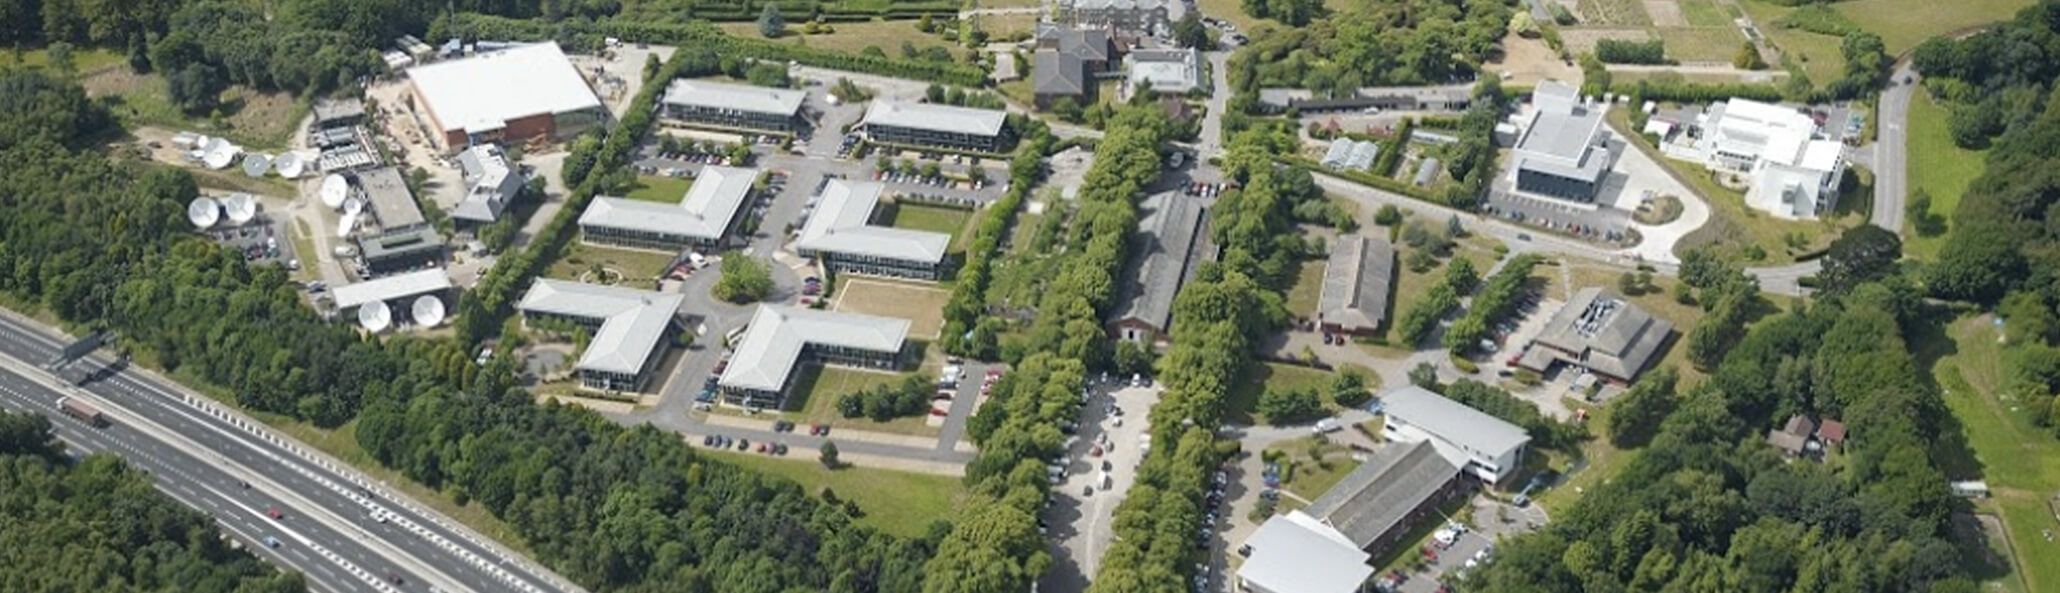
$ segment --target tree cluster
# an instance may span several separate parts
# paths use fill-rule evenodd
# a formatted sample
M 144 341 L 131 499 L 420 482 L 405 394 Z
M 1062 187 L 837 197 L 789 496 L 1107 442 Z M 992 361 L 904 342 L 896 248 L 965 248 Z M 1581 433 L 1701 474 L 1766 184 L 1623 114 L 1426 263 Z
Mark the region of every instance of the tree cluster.
M 1696 249 L 1683 254 L 1681 281 L 1700 292 L 1700 297 L 1694 299 L 1702 304 L 1705 314 L 1685 337 L 1688 358 L 1698 369 L 1708 371 L 1716 368 L 1723 359 L 1726 352 L 1745 336 L 1745 325 L 1763 305 L 1757 280 L 1746 274 L 1734 264 L 1725 261 L 1707 249 Z
M 1489 334 L 1490 330 L 1515 312 L 1527 287 L 1531 272 L 1543 259 L 1539 256 L 1527 253 L 1513 258 L 1488 280 L 1471 302 L 1467 314 L 1452 323 L 1443 336 L 1443 344 L 1455 354 L 1464 354 L 1470 351 Z M 1454 279 L 1448 277 L 1447 284 Z
M 934 380 L 926 376 L 917 375 L 907 377 L 899 384 L 881 384 L 840 396 L 835 405 L 839 414 L 846 418 L 866 417 L 877 422 L 883 422 L 899 417 L 914 416 L 926 413 L 930 408 L 931 395 L 934 388 Z
M 1323 95 L 1343 95 L 1365 86 L 1436 84 L 1468 76 L 1498 48 L 1511 14 L 1510 4 L 1493 0 L 1408 0 L 1367 4 L 1344 9 L 1341 13 L 1255 38 L 1252 43 L 1232 57 L 1228 73 L 1235 88 L 1254 93 L 1261 87 L 1290 87 L 1311 89 Z M 1275 4 L 1289 0 L 1251 1 L 1245 4 Z
M 1665 45 L 1663 40 L 1656 38 L 1644 41 L 1635 41 L 1616 39 L 1603 39 L 1598 41 L 1594 49 L 1596 57 L 1604 63 L 1623 64 L 1643 64 L 1654 65 L 1671 63 L 1665 54 Z
M 720 266 L 721 276 L 712 289 L 713 296 L 721 300 L 737 304 L 749 303 L 762 300 L 770 293 L 774 286 L 769 264 L 744 254 L 738 253 L 724 258 Z
M 1517 397 L 1498 387 L 1469 379 L 1462 379 L 1453 383 L 1426 389 L 1434 389 L 1447 398 L 1523 428 L 1537 446 L 1550 449 L 1572 449 L 1589 436 L 1584 425 L 1553 420 L 1540 412 L 1537 405 Z

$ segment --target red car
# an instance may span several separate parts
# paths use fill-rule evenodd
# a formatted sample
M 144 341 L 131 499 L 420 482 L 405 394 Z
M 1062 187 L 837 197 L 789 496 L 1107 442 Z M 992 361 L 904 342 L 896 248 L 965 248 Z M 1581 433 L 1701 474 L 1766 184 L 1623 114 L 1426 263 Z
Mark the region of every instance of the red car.
M 283 513 L 276 507 L 269 507 L 265 514 L 270 518 L 276 520 L 283 518 Z

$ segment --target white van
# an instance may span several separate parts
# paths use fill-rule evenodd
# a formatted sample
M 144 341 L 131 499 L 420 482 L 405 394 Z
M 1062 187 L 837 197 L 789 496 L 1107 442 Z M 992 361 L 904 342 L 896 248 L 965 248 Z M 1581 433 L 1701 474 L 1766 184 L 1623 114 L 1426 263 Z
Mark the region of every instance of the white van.
M 1314 434 L 1324 434 L 1341 430 L 1341 425 L 1335 418 L 1326 418 L 1317 422 L 1313 428 Z

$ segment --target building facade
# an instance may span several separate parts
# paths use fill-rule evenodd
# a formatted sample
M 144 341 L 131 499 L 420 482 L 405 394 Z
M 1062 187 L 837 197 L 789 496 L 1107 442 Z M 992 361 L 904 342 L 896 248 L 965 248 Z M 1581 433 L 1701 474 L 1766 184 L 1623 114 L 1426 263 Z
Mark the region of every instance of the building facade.
M 799 255 L 816 259 L 825 267 L 837 272 L 935 281 L 941 278 L 947 266 L 950 236 L 946 234 L 873 225 L 873 218 L 881 203 L 884 186 L 874 182 L 854 182 L 832 178 L 825 186 L 817 208 L 800 230 L 793 247 Z
M 1000 154 L 1007 151 L 1015 140 L 1006 123 L 1006 113 L 1000 110 L 982 109 L 875 99 L 860 124 L 867 139 L 872 142 L 920 147 L 927 147 L 987 154 Z
M 694 127 L 707 127 L 730 131 L 744 131 L 791 135 L 808 127 L 803 111 L 805 93 L 801 91 L 682 79 L 669 84 L 662 100 L 661 116 L 669 122 Z
M 716 382 L 724 403 L 753 408 L 783 408 L 803 365 L 831 365 L 899 372 L 912 359 L 906 341 L 909 324 L 907 320 L 785 306 L 761 305 L 735 345 L 730 362 Z

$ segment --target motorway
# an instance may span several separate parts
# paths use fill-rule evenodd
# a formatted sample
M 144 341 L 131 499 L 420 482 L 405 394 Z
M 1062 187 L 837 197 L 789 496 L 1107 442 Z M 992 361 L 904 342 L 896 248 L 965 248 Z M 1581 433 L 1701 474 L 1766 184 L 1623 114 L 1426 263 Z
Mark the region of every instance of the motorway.
M 429 591 L 460 592 L 579 593 L 583 590 L 449 519 L 396 494 L 340 463 L 263 428 L 260 424 L 197 395 L 128 369 L 76 388 L 35 366 L 53 358 L 68 338 L 13 316 L 0 315 L 0 407 L 52 415 L 61 437 L 81 452 L 113 452 L 152 474 L 161 490 L 190 506 L 213 515 L 226 531 L 270 560 L 304 573 L 314 591 L 387 593 Z M 56 413 L 56 401 L 66 394 L 98 404 L 110 417 L 113 426 L 96 429 Z M 73 364 L 104 369 L 104 360 L 89 358 Z M 262 543 L 267 536 L 278 538 L 281 547 L 271 550 Z M 283 516 L 274 520 L 265 513 L 275 507 Z

